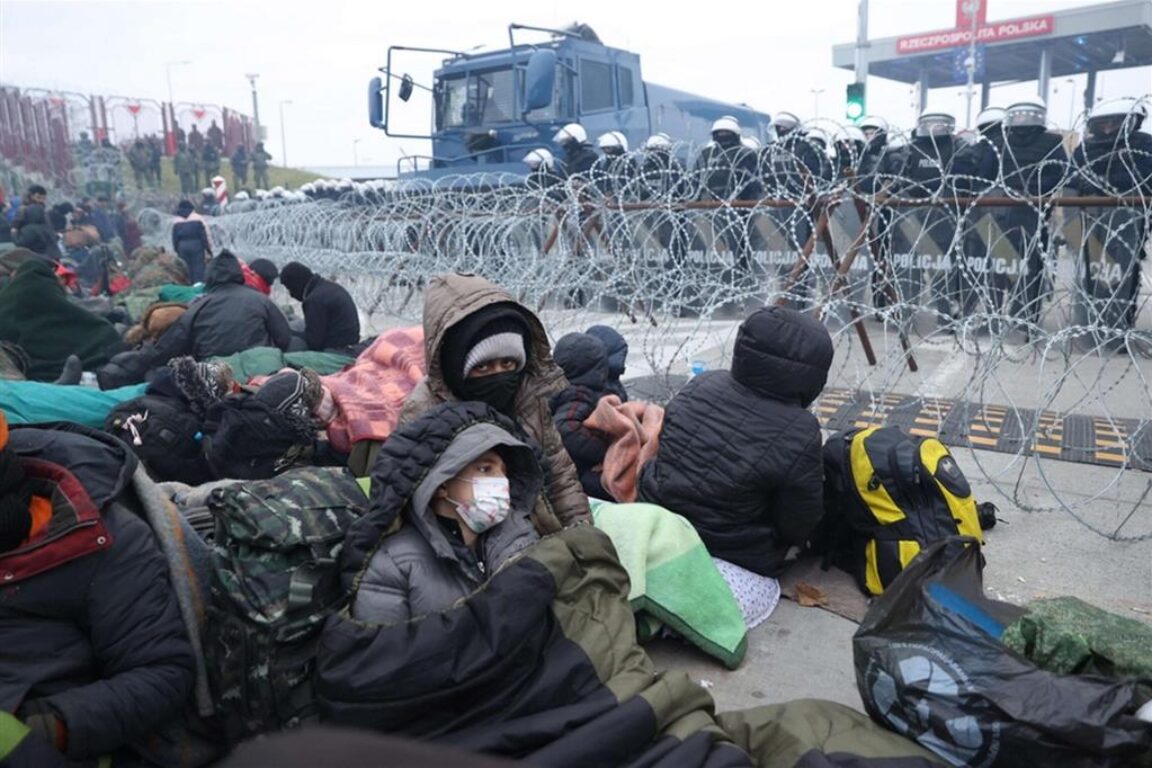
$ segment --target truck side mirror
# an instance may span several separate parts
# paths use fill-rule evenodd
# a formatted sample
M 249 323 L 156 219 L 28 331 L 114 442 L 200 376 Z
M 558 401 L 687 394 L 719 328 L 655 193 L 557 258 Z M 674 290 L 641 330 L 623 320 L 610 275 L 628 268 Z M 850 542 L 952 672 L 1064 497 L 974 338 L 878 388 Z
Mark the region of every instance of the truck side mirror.
M 557 57 L 555 51 L 548 49 L 537 49 L 529 57 L 525 73 L 523 100 L 523 110 L 527 112 L 547 107 L 551 104 L 555 82 Z
M 410 99 L 413 91 L 413 78 L 408 74 L 403 74 L 398 92 L 398 96 L 401 101 L 406 102 Z
M 384 111 L 382 94 L 383 88 L 383 83 L 381 77 L 375 77 L 370 80 L 368 92 L 368 103 L 369 121 L 372 127 L 379 128 L 384 128 Z

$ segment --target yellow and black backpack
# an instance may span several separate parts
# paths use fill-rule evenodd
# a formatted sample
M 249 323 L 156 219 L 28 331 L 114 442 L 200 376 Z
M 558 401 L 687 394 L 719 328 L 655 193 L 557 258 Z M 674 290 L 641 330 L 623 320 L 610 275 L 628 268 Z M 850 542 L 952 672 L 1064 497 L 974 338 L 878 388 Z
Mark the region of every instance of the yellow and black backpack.
M 864 592 L 879 596 L 923 548 L 934 542 L 959 535 L 973 537 L 982 542 L 982 527 L 991 528 L 995 521 L 995 506 L 976 504 L 970 485 L 949 450 L 936 438 L 911 436 L 896 427 L 872 427 L 836 433 L 829 438 L 823 449 L 825 477 L 824 496 L 825 516 L 812 539 L 812 550 L 825 555 L 825 565 L 834 564 L 853 575 Z

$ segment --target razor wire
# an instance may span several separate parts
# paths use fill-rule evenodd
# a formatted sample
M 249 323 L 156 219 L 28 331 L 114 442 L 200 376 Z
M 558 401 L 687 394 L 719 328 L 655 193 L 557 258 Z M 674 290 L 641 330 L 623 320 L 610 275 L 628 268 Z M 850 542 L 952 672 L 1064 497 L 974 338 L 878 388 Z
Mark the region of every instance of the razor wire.
M 1086 180 L 1108 197 L 1078 195 L 1091 169 L 1060 168 L 1056 187 L 1043 196 L 1020 191 L 1006 177 L 951 177 L 927 195 L 910 195 L 909 179 L 875 174 L 868 190 L 848 175 L 820 184 L 766 186 L 767 197 L 751 201 L 713 200 L 691 164 L 700 147 L 676 147 L 663 171 L 643 173 L 640 152 L 603 165 L 599 176 L 562 179 L 544 186 L 522 176 L 472 174 L 404 182 L 318 186 L 308 195 L 297 193 L 234 205 L 209 221 L 213 241 L 242 257 L 301 262 L 347 287 L 373 330 L 421 322 L 423 288 L 430 277 L 447 272 L 481 273 L 539 314 L 554 339 L 600 322 L 615 326 L 630 341 L 629 374 L 652 377 L 671 393 L 696 359 L 727 366 L 739 320 L 759 306 L 784 304 L 822 316 L 837 349 L 825 394 L 813 405 L 818 411 L 834 390 L 855 392 L 878 414 L 898 395 L 928 403 L 949 400 L 971 412 L 965 421 L 974 448 L 992 409 L 1000 415 L 1000 429 L 1020 436 L 1016 453 L 971 453 L 976 468 L 1001 497 L 1027 512 L 1064 512 L 1100 536 L 1125 541 L 1152 539 L 1152 449 L 1145 447 L 1143 470 L 1133 469 L 1137 445 L 1152 446 L 1152 317 L 1149 274 L 1139 268 L 1147 249 L 1152 201 L 1145 186 L 1119 190 L 1102 177 Z M 1081 479 L 1080 465 L 1058 463 L 1041 450 L 1047 440 L 1087 454 L 1121 451 L 1126 458 L 1115 467 L 1097 466 L 1092 480 Z M 1090 416 L 1097 442 L 1082 445 L 1060 432 L 1068 413 Z M 1136 177 L 1152 164 L 1137 148 L 1118 145 L 1108 163 L 1128 164 Z M 140 215 L 146 229 L 163 234 L 169 217 L 153 209 Z M 1100 448 L 1100 433 L 1114 436 L 1111 448 Z

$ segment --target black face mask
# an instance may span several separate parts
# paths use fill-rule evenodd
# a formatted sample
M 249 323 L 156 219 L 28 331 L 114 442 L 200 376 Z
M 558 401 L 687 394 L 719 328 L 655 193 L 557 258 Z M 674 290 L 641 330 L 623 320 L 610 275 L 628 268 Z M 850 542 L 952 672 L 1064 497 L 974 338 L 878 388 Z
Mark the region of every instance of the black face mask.
M 485 402 L 505 414 L 511 415 L 513 405 L 522 377 L 522 371 L 510 371 L 481 377 L 464 379 L 460 386 L 461 399 L 465 400 Z

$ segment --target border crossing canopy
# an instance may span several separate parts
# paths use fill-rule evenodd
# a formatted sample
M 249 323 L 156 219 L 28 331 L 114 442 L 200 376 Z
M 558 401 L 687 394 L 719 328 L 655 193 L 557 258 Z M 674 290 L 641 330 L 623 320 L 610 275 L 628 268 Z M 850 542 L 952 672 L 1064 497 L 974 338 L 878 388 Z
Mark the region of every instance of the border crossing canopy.
M 990 87 L 1003 82 L 1037 81 L 1039 95 L 1047 100 L 1050 78 L 1086 74 L 1085 109 L 1095 104 L 1096 72 L 1152 65 L 1152 0 L 1121 0 L 1030 17 L 988 21 L 986 15 L 987 0 L 957 0 L 957 22 L 955 28 L 870 40 L 863 46 L 862 55 L 868 74 L 908 84 L 919 83 L 919 107 L 924 109 L 929 88 L 961 86 L 967 82 L 967 63 L 975 35 L 974 75 L 981 88 L 981 108 L 988 105 Z M 856 70 L 856 43 L 833 46 L 833 66 L 849 70 Z

